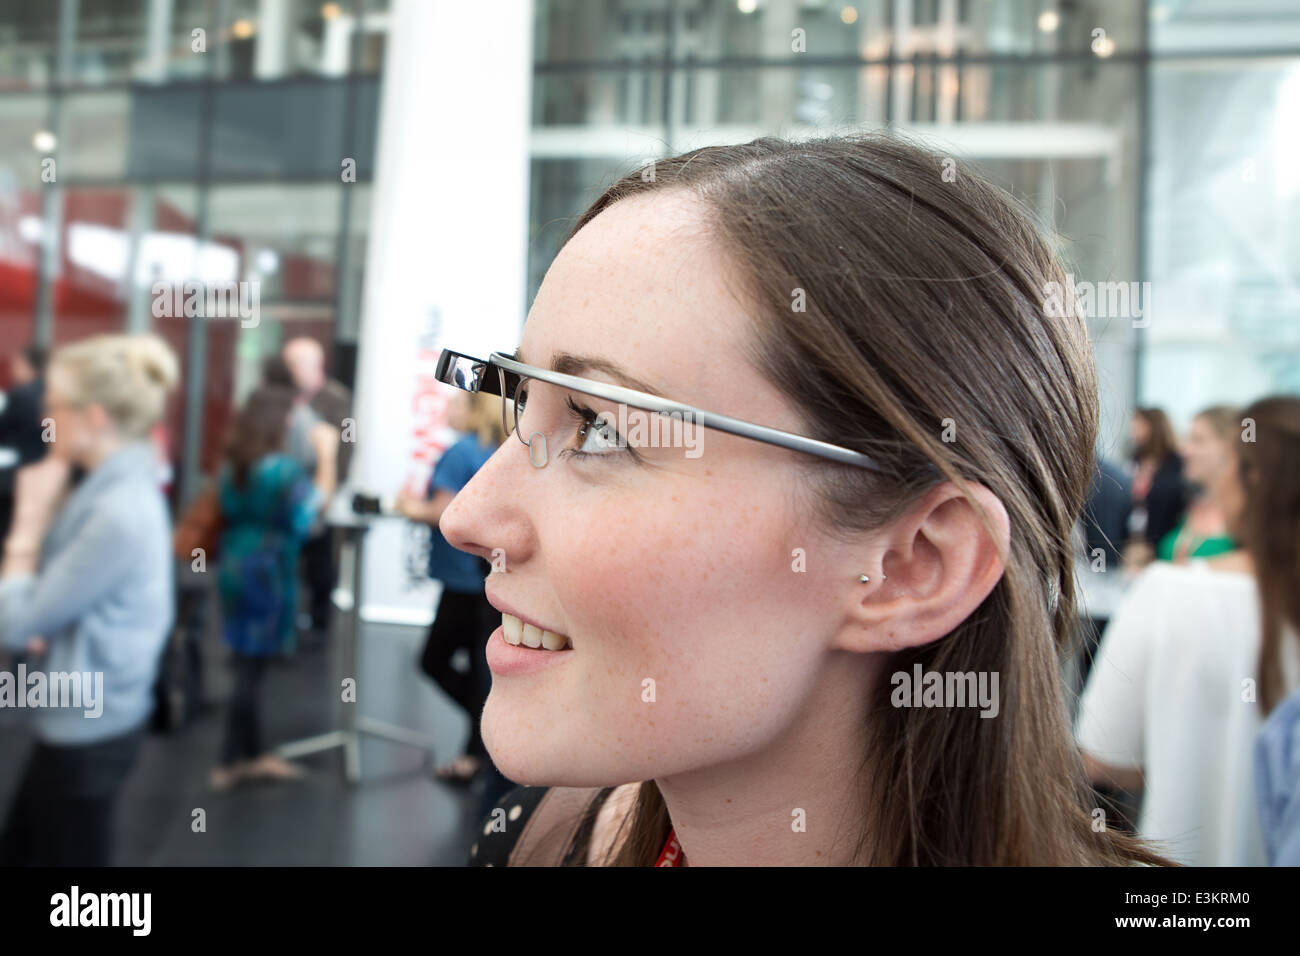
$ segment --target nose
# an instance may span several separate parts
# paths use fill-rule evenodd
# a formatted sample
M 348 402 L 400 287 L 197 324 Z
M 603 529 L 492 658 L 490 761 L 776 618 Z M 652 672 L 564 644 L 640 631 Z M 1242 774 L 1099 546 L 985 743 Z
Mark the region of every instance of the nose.
M 495 571 L 504 565 L 507 570 L 527 560 L 535 545 L 533 527 L 521 504 L 520 485 L 516 469 L 520 463 L 511 459 L 526 451 L 510 435 L 452 500 L 441 516 L 439 527 L 447 541 L 457 549 L 477 555 L 492 563 Z

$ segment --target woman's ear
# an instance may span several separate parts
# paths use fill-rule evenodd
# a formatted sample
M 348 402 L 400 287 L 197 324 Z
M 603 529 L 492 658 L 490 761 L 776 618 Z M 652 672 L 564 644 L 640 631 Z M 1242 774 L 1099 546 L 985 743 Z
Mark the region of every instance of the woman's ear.
M 950 481 L 931 489 L 892 524 L 873 532 L 874 549 L 863 569 L 870 581 L 854 584 L 846 604 L 845 618 L 834 647 L 859 652 L 890 651 L 920 646 L 946 636 L 979 607 L 1003 575 L 1010 542 L 1009 516 L 1000 500 L 984 486 L 968 482 L 965 493 Z

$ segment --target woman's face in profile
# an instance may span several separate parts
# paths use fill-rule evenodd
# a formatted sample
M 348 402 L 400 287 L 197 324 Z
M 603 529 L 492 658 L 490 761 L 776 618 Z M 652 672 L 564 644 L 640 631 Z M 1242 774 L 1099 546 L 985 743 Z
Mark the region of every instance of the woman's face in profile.
M 572 649 L 558 652 L 540 669 L 495 675 L 482 720 L 485 743 L 503 774 L 520 783 L 603 787 L 738 761 L 809 726 L 833 734 L 828 718 L 858 727 L 869 656 L 828 649 L 842 622 L 843 596 L 856 585 L 860 548 L 833 541 L 811 521 L 796 453 L 709 429 L 696 458 L 677 448 L 644 449 L 641 464 L 624 448 L 575 457 L 562 452 L 584 446 L 576 429 L 549 446 L 545 467 L 533 467 L 527 447 L 511 436 L 454 499 L 440 525 L 452 545 L 506 562 L 486 580 L 489 599 L 568 639 Z M 561 353 L 614 364 L 669 399 L 795 432 L 804 430 L 788 400 L 742 359 L 752 307 L 736 299 L 730 265 L 706 228 L 703 204 L 684 193 L 663 192 L 616 202 L 581 230 L 554 259 L 534 302 L 517 351 L 527 364 L 549 367 Z M 579 393 L 565 393 L 597 412 L 617 416 L 617 406 Z M 575 373 L 610 384 L 629 384 L 606 370 Z M 795 549 L 803 549 L 806 570 L 796 571 Z
M 68 381 L 63 370 L 56 366 L 49 374 L 45 388 L 44 413 L 49 426 L 48 432 L 52 440 L 50 447 L 51 454 L 76 465 L 80 462 L 97 437 L 97 431 L 89 410 L 72 405 L 67 397 L 70 393 Z
M 1221 438 L 1205 418 L 1197 417 L 1192 421 L 1183 449 L 1185 476 L 1191 481 L 1205 488 L 1213 485 L 1226 475 L 1227 470 L 1236 470 L 1236 460 L 1233 446 Z

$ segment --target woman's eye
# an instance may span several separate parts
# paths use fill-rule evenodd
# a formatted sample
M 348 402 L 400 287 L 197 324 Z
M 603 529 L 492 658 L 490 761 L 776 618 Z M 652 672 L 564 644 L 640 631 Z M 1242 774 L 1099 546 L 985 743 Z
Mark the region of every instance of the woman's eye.
M 585 453 L 602 453 L 623 448 L 624 446 L 615 428 L 599 416 L 588 413 L 589 417 L 585 418 L 583 442 L 579 450 Z
M 598 414 L 588 407 L 580 406 L 570 397 L 565 402 L 575 423 L 577 436 L 582 440 L 579 448 L 569 450 L 575 455 L 600 454 L 606 455 L 612 452 L 626 450 L 626 444 L 618 433 L 612 421 L 608 421 L 605 415 Z

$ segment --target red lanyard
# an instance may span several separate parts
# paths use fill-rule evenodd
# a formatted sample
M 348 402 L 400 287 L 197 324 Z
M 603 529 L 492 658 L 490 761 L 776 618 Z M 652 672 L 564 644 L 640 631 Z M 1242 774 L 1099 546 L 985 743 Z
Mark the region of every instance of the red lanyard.
M 658 859 L 656 867 L 677 867 L 681 865 L 683 857 L 680 844 L 675 835 L 675 828 L 670 833 Z

